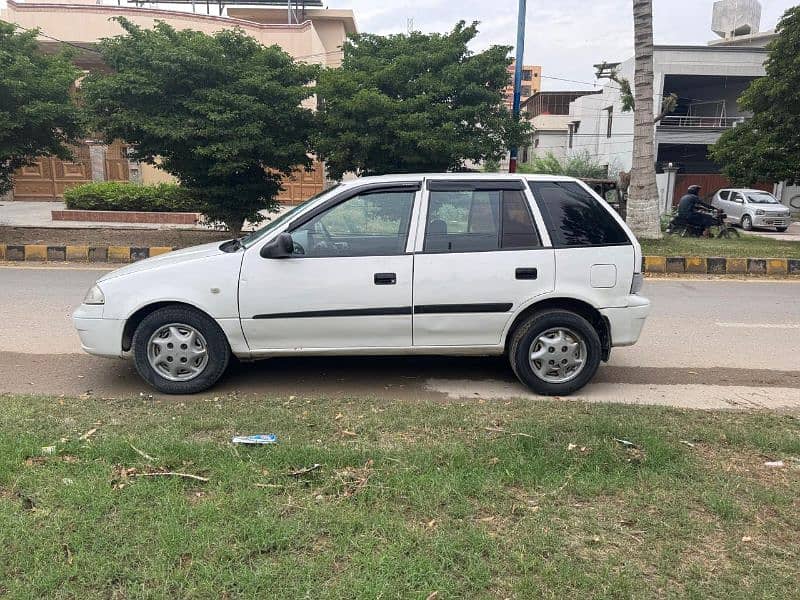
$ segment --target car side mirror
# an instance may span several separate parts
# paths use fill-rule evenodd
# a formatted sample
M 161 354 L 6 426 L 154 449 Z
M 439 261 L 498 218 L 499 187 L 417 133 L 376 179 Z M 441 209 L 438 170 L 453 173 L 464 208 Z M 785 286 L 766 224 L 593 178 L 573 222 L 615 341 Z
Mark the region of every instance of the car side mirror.
M 262 247 L 259 255 L 264 258 L 288 258 L 293 254 L 294 244 L 291 234 L 285 232 L 280 234 L 273 240 Z

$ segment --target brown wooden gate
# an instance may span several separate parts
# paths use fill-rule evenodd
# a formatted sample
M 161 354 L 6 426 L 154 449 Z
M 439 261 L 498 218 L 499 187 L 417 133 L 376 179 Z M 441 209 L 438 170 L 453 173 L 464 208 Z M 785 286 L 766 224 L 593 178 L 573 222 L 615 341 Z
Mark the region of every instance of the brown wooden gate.
M 292 176 L 284 179 L 283 184 L 284 189 L 277 198 L 280 203 L 285 204 L 297 204 L 324 190 L 324 167 L 322 163 L 318 161 L 314 161 L 310 172 L 303 169 L 296 170 Z
M 14 176 L 14 192 L 13 196 L 15 200 L 26 200 L 53 201 L 63 198 L 64 191 L 70 187 L 93 181 L 89 144 L 82 144 L 72 148 L 74 161 L 65 161 L 52 157 L 39 157 L 34 164 L 19 169 Z M 104 165 L 104 179 L 111 181 L 127 181 L 129 177 L 128 161 L 124 143 L 116 141 L 107 147 Z
M 710 199 L 713 194 L 718 190 L 722 188 L 735 187 L 727 177 L 721 174 L 676 174 L 675 187 L 673 197 L 673 206 L 677 205 L 681 197 L 686 194 L 687 190 L 690 185 L 697 185 L 701 186 L 701 197 L 705 199 Z M 755 189 L 763 190 L 772 193 L 774 185 L 770 183 L 759 183 L 751 187 Z

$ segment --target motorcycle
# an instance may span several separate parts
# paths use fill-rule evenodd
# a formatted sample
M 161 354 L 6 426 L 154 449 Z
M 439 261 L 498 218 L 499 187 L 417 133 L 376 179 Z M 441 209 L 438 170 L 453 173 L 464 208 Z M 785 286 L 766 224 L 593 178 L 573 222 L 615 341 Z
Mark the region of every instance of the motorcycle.
M 727 215 L 719 209 L 699 211 L 712 217 L 712 223 L 709 229 L 709 237 L 718 238 L 739 238 L 739 232 L 731 225 L 726 220 Z M 683 237 L 703 237 L 706 228 L 681 217 L 676 211 L 667 227 L 666 233 Z

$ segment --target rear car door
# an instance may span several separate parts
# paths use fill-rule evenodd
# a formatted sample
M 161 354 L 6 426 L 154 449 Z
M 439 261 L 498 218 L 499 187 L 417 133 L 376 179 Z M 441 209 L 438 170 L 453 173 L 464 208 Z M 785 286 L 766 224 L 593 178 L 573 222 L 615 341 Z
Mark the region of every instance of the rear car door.
M 745 207 L 745 202 L 744 197 L 741 193 L 732 191 L 729 197 L 729 201 L 727 204 L 728 210 L 725 211 L 727 215 L 731 217 L 736 222 L 740 221 L 744 213 Z
M 407 247 L 419 181 L 405 183 L 375 184 L 349 190 L 288 226 L 296 248 L 289 258 L 262 258 L 259 244 L 247 250 L 242 266 L 239 300 L 242 329 L 253 354 L 268 354 L 283 350 L 299 351 L 321 349 L 394 348 L 411 346 L 413 255 Z
M 634 272 L 638 271 L 635 264 L 637 254 L 633 243 L 621 224 L 621 220 L 605 202 L 597 197 L 584 185 L 576 181 L 547 181 L 531 180 L 529 184 L 543 216 L 554 248 L 558 291 L 566 296 L 584 300 L 597 308 L 627 307 Z
M 414 346 L 491 346 L 500 344 L 504 328 L 519 306 L 536 297 L 554 290 L 554 270 L 553 251 L 543 246 L 539 230 L 542 218 L 532 203 L 522 180 L 483 180 L 433 179 L 426 182 L 417 234 L 414 270 L 414 299 L 413 338 Z

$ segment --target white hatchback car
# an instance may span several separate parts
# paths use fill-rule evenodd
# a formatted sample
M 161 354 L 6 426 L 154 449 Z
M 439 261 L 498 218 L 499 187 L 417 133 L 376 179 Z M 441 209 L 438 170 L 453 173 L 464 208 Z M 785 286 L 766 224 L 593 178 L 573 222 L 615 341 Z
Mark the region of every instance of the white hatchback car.
M 125 266 L 98 279 L 72 317 L 84 350 L 104 357 L 132 357 L 139 374 L 156 389 L 168 393 L 197 393 L 212 386 L 225 371 L 231 354 L 243 360 L 289 355 L 333 354 L 374 355 L 407 354 L 466 355 L 507 355 L 517 376 L 535 392 L 550 395 L 570 394 L 588 383 L 613 347 L 636 343 L 651 304 L 638 293 L 642 284 L 640 245 L 619 216 L 585 184 L 568 177 L 479 174 L 373 176 L 341 184 L 305 202 L 245 238 L 184 249 Z

